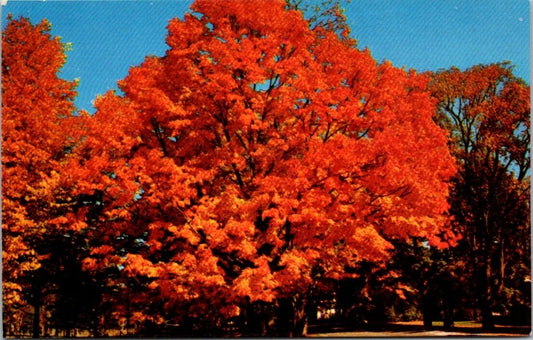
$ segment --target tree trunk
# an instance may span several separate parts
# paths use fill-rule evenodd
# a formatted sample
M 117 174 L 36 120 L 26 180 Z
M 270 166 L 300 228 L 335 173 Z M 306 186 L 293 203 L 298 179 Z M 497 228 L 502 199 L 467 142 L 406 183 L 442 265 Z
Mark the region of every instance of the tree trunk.
M 254 302 L 249 302 L 243 310 L 243 319 L 241 327 L 244 335 L 247 337 L 263 337 L 276 335 L 273 333 L 274 319 L 274 314 L 272 310 L 275 307 L 262 301 L 256 301 Z
M 432 319 L 433 310 L 427 306 L 424 305 L 422 309 L 423 317 L 423 321 L 424 329 L 431 329 L 432 327 Z
M 318 307 L 317 303 L 316 298 L 312 297 L 309 297 L 306 307 L 306 313 L 308 321 L 309 324 L 313 324 L 317 322 L 317 317 Z
M 41 338 L 41 330 L 40 326 L 42 299 L 41 285 L 38 279 L 33 279 L 31 287 L 32 292 L 31 299 L 31 304 L 34 310 L 32 326 L 32 338 Z
M 308 329 L 308 324 L 307 303 L 307 299 L 304 298 L 300 303 L 297 303 L 294 309 L 294 315 L 292 336 L 301 337 L 306 337 Z
M 500 294 L 503 290 L 504 289 L 506 261 L 504 243 L 504 238 L 500 236 L 501 241 L 500 242 L 500 250 L 499 269 L 499 273 L 500 275 L 498 285 L 498 294 Z
M 297 337 L 302 337 L 307 335 L 308 325 L 307 305 L 308 301 L 307 297 L 297 294 L 289 298 L 283 298 L 279 300 L 278 321 L 280 336 Z
M 494 321 L 492 315 L 492 297 L 491 276 L 491 267 L 488 256 L 485 254 L 485 260 L 483 264 L 479 273 L 478 282 L 480 283 L 479 287 L 480 291 L 479 290 L 480 297 L 479 299 L 481 316 L 482 328 L 485 329 L 492 329 L 494 326 Z
M 434 318 L 435 312 L 435 303 L 434 298 L 435 298 L 431 293 L 427 291 L 427 287 L 423 287 L 422 290 L 422 307 L 423 321 L 424 329 L 428 330 L 432 328 L 432 323 Z
M 482 329 L 489 330 L 494 328 L 494 320 L 493 318 L 491 309 L 489 304 L 488 301 L 483 301 L 481 304 L 481 311 L 482 325 Z
M 443 310 L 443 325 L 445 329 L 449 329 L 453 328 L 454 324 L 454 309 L 452 304 L 446 301 L 447 297 L 445 295 L 444 299 Z
M 40 299 L 36 298 L 35 297 L 33 306 L 34 308 L 33 320 L 32 335 L 33 338 L 40 338 L 40 312 L 41 308 L 40 303 Z
M 92 331 L 94 339 L 95 338 L 97 338 L 101 336 L 99 330 L 99 318 L 96 310 L 93 310 Z

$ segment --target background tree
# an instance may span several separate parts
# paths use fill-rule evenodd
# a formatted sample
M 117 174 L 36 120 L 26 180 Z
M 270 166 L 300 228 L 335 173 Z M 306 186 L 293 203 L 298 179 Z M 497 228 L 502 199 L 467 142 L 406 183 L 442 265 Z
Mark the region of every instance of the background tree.
M 452 328 L 455 320 L 472 320 L 472 315 L 466 313 L 473 307 L 473 302 L 469 297 L 474 293 L 468 289 L 470 280 L 464 259 L 459 255 L 463 254 L 458 250 L 460 244 L 444 249 L 439 249 L 428 246 L 424 239 L 414 238 L 410 242 L 396 244 L 394 254 L 388 266 L 389 271 L 396 273 L 395 280 L 404 287 L 404 296 L 408 296 L 411 313 L 418 316 L 423 320 L 425 329 L 431 328 L 433 321 L 442 320 L 445 328 Z
M 97 112 L 90 120 L 84 147 L 75 150 L 78 160 L 70 166 L 76 176 L 76 193 L 100 197 L 101 215 L 94 223 L 90 243 L 92 256 L 85 260 L 85 268 L 94 271 L 114 266 L 120 268 L 123 284 L 132 280 L 141 290 L 131 298 L 129 306 L 132 319 L 160 324 L 184 323 L 184 316 L 218 325 L 229 317 L 246 314 L 245 324 L 259 308 L 248 308 L 266 302 L 276 307 L 279 334 L 296 335 L 305 331 L 305 307 L 314 283 L 322 278 L 339 278 L 360 261 L 380 262 L 388 258 L 389 239 L 403 239 L 413 236 L 425 237 L 436 247 L 455 236 L 447 231 L 447 181 L 454 172 L 454 163 L 447 150 L 445 134 L 432 120 L 434 105 L 425 88 L 428 78 L 393 67 L 389 63 L 377 64 L 367 51 L 359 51 L 353 42 L 319 26 L 312 30 L 299 11 L 287 10 L 285 2 L 257 1 L 252 12 L 240 2 L 197 1 L 183 20 L 174 19 L 169 23 L 167 42 L 169 49 L 163 58 L 149 57 L 119 83 L 124 96 L 108 93 L 96 102 Z M 284 327 L 279 320 L 289 320 Z
M 508 299 L 514 294 L 523 295 L 531 292 L 509 294 L 509 290 L 530 276 L 530 215 L 529 198 L 530 98 L 530 90 L 524 81 L 513 76 L 511 66 L 507 63 L 478 65 L 464 71 L 454 68 L 434 73 L 431 89 L 438 102 L 439 123 L 451 132 L 451 149 L 459 164 L 459 170 L 454 180 L 454 187 L 451 193 L 452 212 L 461 228 L 464 255 L 467 260 L 473 282 L 472 292 L 477 292 L 477 303 L 480 308 L 483 326 L 489 328 L 493 326 L 492 312 L 507 313 L 506 307 L 515 304 Z M 518 300 L 529 304 L 527 296 L 519 296 Z
M 319 28 L 327 30 L 336 33 L 340 39 L 349 39 L 350 27 L 346 21 L 345 12 L 345 5 L 351 1 L 349 0 L 323 0 L 318 2 L 314 2 L 301 0 L 286 0 L 286 8 L 292 10 L 301 11 L 311 30 L 315 30 Z
M 76 140 L 70 132 L 75 123 L 72 113 L 75 109 L 73 104 L 76 83 L 59 78 L 57 74 L 65 61 L 66 45 L 61 43 L 59 38 L 50 36 L 50 24 L 45 20 L 33 26 L 26 18 L 14 19 L 10 17 L 2 36 L 2 201 L 3 287 L 4 326 L 27 318 L 20 313 L 33 313 L 32 332 L 35 337 L 41 336 L 44 316 L 41 312 L 50 309 L 47 305 L 56 303 L 61 274 L 70 271 L 65 262 L 71 254 L 59 252 L 77 247 L 72 238 L 74 232 L 83 228 L 83 224 L 78 223 L 78 214 L 85 216 L 85 212 L 70 195 L 62 179 L 62 169 Z

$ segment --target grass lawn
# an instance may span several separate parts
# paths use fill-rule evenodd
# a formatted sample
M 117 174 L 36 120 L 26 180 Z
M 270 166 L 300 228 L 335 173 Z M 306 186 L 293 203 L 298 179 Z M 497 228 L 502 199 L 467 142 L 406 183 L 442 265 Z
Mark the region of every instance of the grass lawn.
M 344 330 L 332 328 L 332 331 L 326 331 L 322 328 L 316 332 L 311 331 L 308 337 L 428 337 L 451 336 L 455 337 L 476 336 L 488 336 L 492 337 L 511 336 L 518 336 L 523 337 L 529 335 L 531 331 L 531 326 L 518 326 L 496 325 L 493 330 L 488 331 L 481 328 L 481 323 L 472 321 L 455 321 L 453 329 L 445 330 L 442 321 L 435 321 L 432 328 L 428 330 L 423 328 L 423 321 L 411 321 L 409 322 L 396 322 L 372 326 L 368 326 L 360 330 Z

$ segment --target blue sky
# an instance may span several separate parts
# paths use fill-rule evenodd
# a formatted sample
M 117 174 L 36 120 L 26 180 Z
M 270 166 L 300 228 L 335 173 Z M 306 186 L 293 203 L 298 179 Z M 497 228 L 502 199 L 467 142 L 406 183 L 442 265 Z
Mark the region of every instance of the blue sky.
M 353 0 L 345 7 L 348 21 L 352 29 L 352 36 L 358 40 L 359 48 L 367 47 L 378 61 L 389 60 L 396 66 L 416 69 L 420 71 L 436 70 L 454 65 L 462 69 L 481 63 L 488 63 L 509 60 L 515 65 L 515 74 L 530 82 L 530 0 Z M 120 0 L 116 1 L 76 0 L 63 1 L 57 0 L 8 0 L 1 13 L 4 25 L 8 13 L 12 13 L 14 17 L 27 16 L 35 23 L 46 17 L 52 24 L 52 34 L 62 37 L 63 42 L 72 43 L 72 50 L 67 53 L 68 59 L 60 75 L 69 80 L 80 78 L 76 103 L 78 108 L 93 112 L 92 101 L 96 96 L 116 87 L 116 82 L 127 75 L 129 67 L 140 64 L 147 55 L 163 55 L 167 48 L 165 41 L 167 22 L 174 17 L 182 17 L 192 1 L 182 0 Z

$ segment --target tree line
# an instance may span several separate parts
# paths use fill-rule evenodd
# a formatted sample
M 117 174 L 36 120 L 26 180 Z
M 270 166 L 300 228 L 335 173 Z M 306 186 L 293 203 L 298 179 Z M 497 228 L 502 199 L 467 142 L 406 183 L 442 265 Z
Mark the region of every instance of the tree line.
M 94 115 L 74 107 L 77 82 L 61 79 L 57 74 L 66 61 L 66 45 L 51 34 L 50 22 L 9 17 L 2 35 L 2 202 L 3 330 L 5 336 L 75 336 L 79 330 L 90 336 L 305 336 L 308 326 L 324 319 L 358 327 L 368 324 L 402 320 L 423 320 L 426 327 L 441 319 L 448 328 L 458 319 L 480 320 L 487 330 L 500 322 L 530 323 L 530 208 L 529 204 L 530 86 L 514 75 L 510 62 L 418 73 L 375 61 L 368 50 L 358 49 L 338 2 L 331 1 L 313 10 L 300 1 L 255 1 L 253 12 L 240 1 L 197 0 L 183 19 L 170 20 L 166 40 L 169 48 L 163 57 L 149 56 L 118 83 L 121 93 L 111 91 L 96 98 Z

